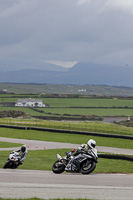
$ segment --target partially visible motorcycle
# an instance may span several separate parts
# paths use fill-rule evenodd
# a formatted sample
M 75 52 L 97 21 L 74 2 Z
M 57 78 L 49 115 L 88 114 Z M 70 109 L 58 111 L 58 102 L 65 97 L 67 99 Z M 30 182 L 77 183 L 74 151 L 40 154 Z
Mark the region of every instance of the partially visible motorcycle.
M 13 151 L 13 152 L 10 153 L 8 158 L 4 166 L 3 167 L 4 169 L 8 168 L 15 169 L 20 165 L 20 157 L 18 152 Z
M 78 155 L 74 157 L 74 160 L 71 156 L 70 157 L 68 152 L 65 152 L 66 156 L 62 157 L 58 154 L 57 153 L 56 159 L 57 157 L 57 161 L 53 164 L 52 169 L 53 172 L 57 174 L 63 173 L 65 170 L 67 173 L 67 169 L 66 171 L 65 168 L 69 162 L 70 164 L 71 162 L 72 168 L 71 166 L 71 171 L 68 172 L 75 172 L 85 174 L 89 174 L 94 171 L 94 170 L 96 167 L 96 163 L 98 162 L 98 158 L 96 154 L 94 153 L 96 152 L 92 152 L 88 154 L 89 153 L 82 152 Z M 76 165 L 74 164 L 78 163 L 78 165 Z M 71 160 L 71 159 L 73 159 L 72 163 Z

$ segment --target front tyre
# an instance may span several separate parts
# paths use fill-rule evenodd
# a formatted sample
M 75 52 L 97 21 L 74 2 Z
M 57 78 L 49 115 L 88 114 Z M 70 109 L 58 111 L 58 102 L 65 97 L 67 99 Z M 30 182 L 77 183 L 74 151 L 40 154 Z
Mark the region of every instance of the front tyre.
M 90 174 L 93 170 L 94 172 L 94 170 L 96 167 L 96 163 L 92 161 L 87 160 L 87 161 L 82 164 L 80 171 L 82 174 Z
M 58 161 L 55 162 L 52 167 L 52 171 L 57 174 L 59 174 L 63 172 L 64 172 L 65 168 L 65 166 L 62 162 L 58 160 Z
M 7 161 L 3 167 L 4 169 L 9 168 L 11 168 L 10 163 L 11 163 L 10 160 L 7 160 Z

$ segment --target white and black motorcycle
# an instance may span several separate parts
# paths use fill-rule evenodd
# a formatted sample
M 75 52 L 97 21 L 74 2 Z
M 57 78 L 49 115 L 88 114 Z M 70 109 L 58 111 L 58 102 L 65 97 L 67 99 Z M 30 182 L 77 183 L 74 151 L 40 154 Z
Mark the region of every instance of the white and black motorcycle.
M 8 168 L 15 169 L 21 164 L 20 161 L 20 157 L 18 152 L 13 151 L 13 152 L 10 153 L 8 158 L 4 166 L 3 167 L 4 169 Z
M 82 152 L 76 156 L 75 155 L 74 159 L 71 156 L 70 157 L 68 152 L 64 152 L 66 153 L 66 155 L 65 157 L 61 157 L 58 153 L 57 155 L 58 156 L 56 156 L 58 160 L 54 163 L 52 167 L 52 171 L 57 174 L 63 173 L 64 171 L 68 172 L 66 169 L 67 164 L 70 163 L 71 163 L 71 169 L 69 172 L 75 172 L 85 174 L 90 174 L 96 167 L 96 163 L 98 162 L 98 158 L 96 154 L 95 153 L 95 152 L 88 153 L 84 152 Z M 72 158 L 73 160 L 72 162 L 71 162 Z

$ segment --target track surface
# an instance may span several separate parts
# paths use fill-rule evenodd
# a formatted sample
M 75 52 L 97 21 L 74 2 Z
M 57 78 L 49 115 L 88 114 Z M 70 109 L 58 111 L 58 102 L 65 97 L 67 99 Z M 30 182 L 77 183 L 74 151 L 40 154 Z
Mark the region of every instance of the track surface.
M 0 137 L 0 141 L 6 142 L 19 143 L 26 144 L 29 150 L 34 150 L 38 149 L 40 150 L 45 148 L 46 149 L 50 149 L 67 148 L 76 148 L 80 145 L 68 143 L 66 143 L 52 142 L 44 141 L 30 140 L 22 139 L 8 138 Z M 100 152 L 104 152 L 115 153 L 122 154 L 133 155 L 133 149 L 129 149 L 115 148 L 107 147 L 97 146 L 98 151 Z M 11 150 L 15 150 L 19 148 L 0 148 L 1 151 L 6 150 L 10 151 Z
M 96 174 L 86 175 L 66 173 L 60 174 L 59 175 L 48 171 L 44 171 L 22 170 L 10 170 L 0 169 L 0 197 L 7 198 L 27 198 L 36 197 L 45 199 L 56 198 L 84 198 L 89 199 L 87 198 L 103 200 L 105 199 L 108 200 L 129 200 L 133 199 L 133 175 L 119 174 L 115 175 L 109 174 Z
M 103 200 L 133 200 L 133 174 L 93 174 L 87 175 L 66 173 L 60 174 L 55 174 L 49 171 L 20 170 L 19 169 L 15 170 L 7 169 L 0 169 L 0 197 L 5 198 L 27 198 L 36 197 L 45 199 L 56 198 L 81 198 Z M 75 148 L 79 145 L 75 144 L 57 143 L 52 142 L 29 140 L 24 140 L 8 138 L 0 138 L 0 142 L 1 141 L 26 144 L 29 148 L 29 150 L 42 149 L 47 148 L 45 149 L 66 148 Z M 133 150 L 112 148 L 102 147 L 97 147 L 98 151 L 129 154 L 133 156 Z M 12 150 L 16 148 L 1 148 L 0 150 Z

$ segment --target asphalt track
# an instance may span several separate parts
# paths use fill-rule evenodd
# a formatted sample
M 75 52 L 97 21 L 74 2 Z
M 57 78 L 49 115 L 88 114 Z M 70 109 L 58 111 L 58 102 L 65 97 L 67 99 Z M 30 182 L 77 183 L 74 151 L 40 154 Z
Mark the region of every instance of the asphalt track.
M 86 175 L 66 173 L 60 174 L 55 174 L 50 171 L 42 171 L 26 170 L 22 170 L 0 169 L 0 197 L 5 198 L 27 198 L 36 197 L 45 199 L 62 198 L 77 198 L 106 200 L 133 200 L 133 175 L 121 174 L 94 174 Z
M 5 198 L 27 198 L 36 197 L 45 199 L 60 198 L 78 198 L 104 200 L 133 200 L 133 174 L 97 174 L 93 173 L 89 175 L 76 174 L 67 173 L 59 174 L 55 174 L 51 171 L 22 170 L 16 169 L 17 170 L 5 169 L 0 169 L 0 197 Z M 25 140 L 9 138 L 4 138 L 0 137 L 0 141 L 26 144 L 29 150 L 42 149 L 68 148 L 75 148 L 79 145 L 76 144 L 62 143 L 49 142 L 45 141 Z M 121 153 L 133 155 L 133 150 L 113 148 L 101 147 L 97 147 L 98 151 L 106 152 Z M 0 150 L 12 150 L 17 148 L 1 148 Z
M 32 140 L 20 139 L 10 138 L 0 137 L 0 141 L 5 142 L 18 143 L 22 144 L 26 144 L 26 145 L 29 150 L 34 150 L 39 149 L 37 150 L 46 149 L 50 149 L 67 148 L 76 148 L 80 145 L 76 144 L 66 143 L 52 142 L 44 141 Z M 127 149 L 117 148 L 107 147 L 97 146 L 98 153 L 99 152 L 104 152 L 113 153 L 129 155 L 133 155 L 133 149 Z M 17 147 L 15 148 L 0 148 L 0 151 L 6 150 L 11 151 L 9 150 L 14 150 L 18 149 Z

